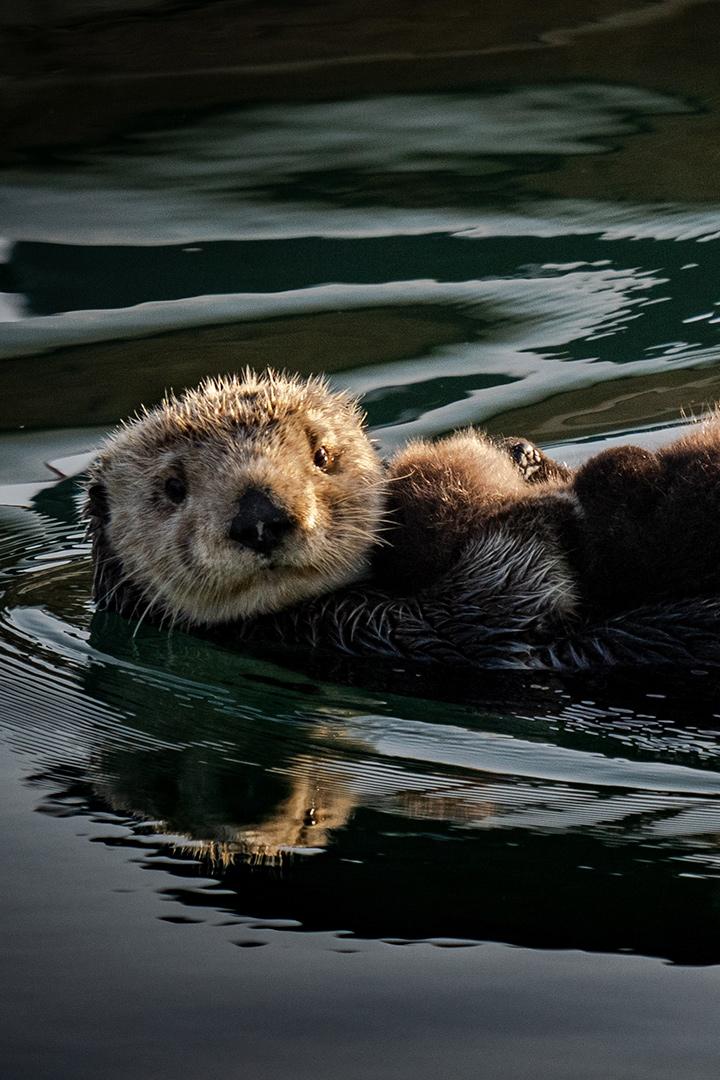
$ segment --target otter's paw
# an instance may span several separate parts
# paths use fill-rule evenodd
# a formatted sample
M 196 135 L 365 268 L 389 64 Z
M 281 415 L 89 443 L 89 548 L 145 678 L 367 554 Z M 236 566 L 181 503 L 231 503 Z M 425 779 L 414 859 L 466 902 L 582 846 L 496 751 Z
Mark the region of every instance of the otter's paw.
M 517 437 L 509 437 L 501 440 L 499 446 L 512 458 L 524 480 L 529 484 L 536 485 L 546 483 L 566 483 L 572 480 L 574 474 L 571 469 L 549 457 L 529 440 Z
M 526 481 L 531 482 L 537 473 L 542 469 L 544 462 L 544 456 L 539 449 L 527 440 L 514 438 L 504 439 L 504 445 Z

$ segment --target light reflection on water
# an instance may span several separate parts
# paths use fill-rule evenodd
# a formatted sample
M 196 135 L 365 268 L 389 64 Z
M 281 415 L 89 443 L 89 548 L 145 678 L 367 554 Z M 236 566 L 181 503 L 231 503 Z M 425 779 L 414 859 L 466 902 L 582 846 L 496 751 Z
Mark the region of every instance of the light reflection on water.
M 191 382 L 206 371 L 251 362 L 336 371 L 338 382 L 368 396 L 371 420 L 393 445 L 414 434 L 437 433 L 467 422 L 485 422 L 564 394 L 612 383 L 622 377 L 664 378 L 669 370 L 715 368 L 717 336 L 717 215 L 713 206 L 632 202 L 546 197 L 532 178 L 578 156 L 616 154 L 654 117 L 695 114 L 686 102 L 630 86 L 568 83 L 479 94 L 402 96 L 336 103 L 256 107 L 132 138 L 121 146 L 30 171 L 8 170 L 1 182 L 7 205 L 4 286 L 9 319 L 0 332 L 0 355 L 25 360 L 56 389 L 64 423 L 113 422 L 139 400 L 154 400 L 168 382 Z M 47 350 L 67 349 L 66 364 L 89 375 L 96 362 L 94 344 L 172 334 L 157 373 L 139 358 L 125 397 L 120 368 L 112 366 L 99 404 L 85 418 L 63 369 L 40 361 Z M 31 426 L 51 426 L 42 406 L 18 394 L 0 417 L 6 428 L 18 417 Z M 392 319 L 410 319 L 421 311 L 429 329 L 414 344 Z M 417 387 L 415 404 L 392 411 L 396 386 Z M 252 347 L 272 319 L 274 351 Z M 311 321 L 336 315 L 332 344 L 325 346 L 326 327 Z M 206 342 L 215 327 L 224 327 L 224 349 Z M 438 379 L 463 378 L 462 388 L 448 381 L 438 396 Z M 375 347 L 373 325 L 388 329 Z
M 566 83 L 534 88 L 512 88 L 498 93 L 397 96 L 336 103 L 272 105 L 226 113 L 198 124 L 138 135 L 124 142 L 121 153 L 70 154 L 70 163 L 53 168 L 52 175 L 7 172 L 1 189 L 7 201 L 6 234 L 14 240 L 116 244 L 196 244 L 201 241 L 302 236 L 369 236 L 478 230 L 487 234 L 557 235 L 574 231 L 646 236 L 706 235 L 717 231 L 717 220 L 702 208 L 660 207 L 658 221 L 638 207 L 621 209 L 547 202 L 547 219 L 542 223 L 542 209 L 524 208 L 514 181 L 571 156 L 605 153 L 642 130 L 649 117 L 695 111 L 688 102 L 629 86 Z

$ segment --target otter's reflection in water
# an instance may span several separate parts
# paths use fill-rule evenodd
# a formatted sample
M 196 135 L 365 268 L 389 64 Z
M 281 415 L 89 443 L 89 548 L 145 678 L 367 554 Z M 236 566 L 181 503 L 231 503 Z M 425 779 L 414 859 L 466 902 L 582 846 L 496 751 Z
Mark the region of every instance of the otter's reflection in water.
M 334 931 L 387 940 L 495 940 L 529 946 L 644 953 L 687 963 L 719 962 L 720 783 L 713 688 L 701 679 L 691 705 L 685 688 L 615 682 L 610 689 L 552 681 L 531 684 L 507 677 L 483 679 L 481 705 L 469 700 L 470 687 L 457 687 L 450 702 L 415 672 L 374 671 L 375 688 L 344 689 L 260 660 L 240 658 L 178 634 L 168 641 L 151 631 L 133 640 L 118 618 L 95 619 L 84 689 L 95 701 L 123 705 L 127 734 L 95 731 L 90 768 L 52 767 L 43 775 L 57 784 L 46 810 L 86 814 L 103 806 L 124 818 L 126 844 L 142 849 L 144 866 L 161 868 L 180 878 L 165 894 L 191 908 L 211 907 L 236 917 L 291 920 L 293 928 Z M 221 896 L 192 882 L 200 873 L 222 883 Z M 414 678 L 430 697 L 398 695 Z

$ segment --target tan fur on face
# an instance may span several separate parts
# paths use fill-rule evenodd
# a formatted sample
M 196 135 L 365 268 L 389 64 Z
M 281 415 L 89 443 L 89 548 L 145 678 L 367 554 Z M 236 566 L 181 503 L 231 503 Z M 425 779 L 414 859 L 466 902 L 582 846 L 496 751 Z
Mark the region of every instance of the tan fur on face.
M 144 593 L 144 604 L 192 623 L 218 623 L 278 610 L 356 579 L 364 573 L 382 513 L 382 475 L 380 462 L 363 429 L 363 415 L 345 394 L 332 393 L 322 379 L 304 380 L 271 372 L 257 375 L 247 370 L 241 377 L 211 379 L 178 398 L 171 395 L 157 407 L 119 429 L 106 445 L 91 473 L 91 484 L 102 485 L 110 517 L 103 527 L 110 554 L 121 560 L 124 576 Z M 294 520 L 295 527 L 268 556 L 259 554 L 229 538 L 229 529 L 242 494 L 251 488 L 260 488 Z M 188 496 L 175 506 L 165 493 L 165 482 L 171 476 L 183 476 Z M 319 446 L 328 451 L 330 466 L 322 471 L 313 461 Z

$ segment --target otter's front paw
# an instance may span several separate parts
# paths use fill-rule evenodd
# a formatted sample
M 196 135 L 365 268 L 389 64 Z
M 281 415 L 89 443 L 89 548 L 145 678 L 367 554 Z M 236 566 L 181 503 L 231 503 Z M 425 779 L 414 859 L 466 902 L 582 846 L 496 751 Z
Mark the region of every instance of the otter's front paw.
M 527 440 L 512 438 L 507 438 L 504 442 L 505 447 L 525 479 L 530 482 L 538 471 L 543 467 L 544 456 L 539 449 Z
M 572 470 L 550 458 L 536 446 L 526 439 L 515 437 L 509 437 L 501 440 L 500 445 L 515 463 L 524 480 L 529 484 L 535 485 L 550 482 L 568 482 L 572 477 Z

